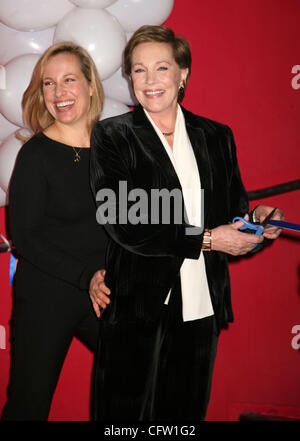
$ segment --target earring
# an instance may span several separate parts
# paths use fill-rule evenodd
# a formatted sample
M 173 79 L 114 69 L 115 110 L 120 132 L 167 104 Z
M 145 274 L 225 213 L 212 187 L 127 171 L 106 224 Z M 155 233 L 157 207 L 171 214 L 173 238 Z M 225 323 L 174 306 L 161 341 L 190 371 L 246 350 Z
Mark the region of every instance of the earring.
M 183 99 L 185 94 L 185 90 L 186 86 L 184 82 L 179 86 L 178 91 L 178 96 L 177 101 L 180 103 Z

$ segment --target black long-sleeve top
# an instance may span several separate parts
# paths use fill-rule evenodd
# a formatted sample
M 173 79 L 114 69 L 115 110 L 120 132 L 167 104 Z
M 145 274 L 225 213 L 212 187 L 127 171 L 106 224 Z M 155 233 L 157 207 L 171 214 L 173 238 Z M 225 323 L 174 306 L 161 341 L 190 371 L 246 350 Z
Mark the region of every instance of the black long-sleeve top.
M 74 162 L 75 153 L 72 147 L 55 141 L 40 133 L 26 142 L 19 152 L 11 179 L 9 193 L 9 217 L 10 229 L 13 243 L 21 259 L 25 259 L 42 271 L 55 278 L 60 279 L 75 286 L 80 289 L 87 289 L 91 278 L 96 271 L 105 267 L 105 252 L 107 240 L 104 230 L 96 221 L 96 208 L 89 181 L 89 171 L 90 149 L 85 147 L 80 150 L 81 161 Z

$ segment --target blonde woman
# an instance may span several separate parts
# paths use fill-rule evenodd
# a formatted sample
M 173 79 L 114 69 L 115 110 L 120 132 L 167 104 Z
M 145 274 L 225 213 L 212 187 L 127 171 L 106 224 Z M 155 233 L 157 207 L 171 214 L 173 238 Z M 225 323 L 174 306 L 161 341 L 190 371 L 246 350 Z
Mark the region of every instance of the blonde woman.
M 47 420 L 53 395 L 66 354 L 74 336 L 82 340 L 91 350 L 95 352 L 98 335 L 98 317 L 109 301 L 109 289 L 103 284 L 106 237 L 95 220 L 95 207 L 89 184 L 90 135 L 93 126 L 99 119 L 103 104 L 103 89 L 92 59 L 84 49 L 74 43 L 64 42 L 50 47 L 42 56 L 36 65 L 30 84 L 23 97 L 24 119 L 34 134 L 22 147 L 17 158 L 10 185 L 9 218 L 12 240 L 19 256 L 19 260 L 14 283 L 14 305 L 12 321 L 12 351 L 11 374 L 7 402 L 2 416 L 2 420 Z

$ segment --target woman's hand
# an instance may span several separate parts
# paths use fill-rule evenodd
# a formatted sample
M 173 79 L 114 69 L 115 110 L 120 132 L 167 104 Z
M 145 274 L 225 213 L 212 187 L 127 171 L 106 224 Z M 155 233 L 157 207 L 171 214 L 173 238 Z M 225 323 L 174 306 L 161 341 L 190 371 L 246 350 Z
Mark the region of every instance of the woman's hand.
M 239 231 L 239 228 L 244 225 L 243 221 L 239 220 L 234 223 L 226 225 L 222 225 L 211 230 L 212 244 L 212 250 L 225 252 L 234 256 L 244 255 L 252 250 L 255 245 L 263 241 L 263 236 L 257 236 L 253 234 L 250 234 Z M 245 215 L 245 220 L 249 220 L 249 216 Z
M 98 318 L 101 316 L 100 308 L 101 306 L 104 310 L 110 302 L 109 296 L 110 292 L 109 288 L 105 284 L 104 279 L 106 271 L 104 270 L 98 270 L 94 275 L 91 280 L 89 289 L 89 293 L 93 306 L 95 312 Z
M 260 205 L 255 208 L 254 216 L 256 221 L 260 223 L 262 223 L 266 217 L 266 216 L 275 208 L 264 205 Z M 282 230 L 283 229 L 277 228 L 279 227 L 267 226 L 269 227 L 265 227 L 265 232 L 264 230 L 263 236 L 269 239 L 276 239 L 280 234 Z M 276 220 L 284 220 L 283 211 L 278 208 L 276 208 L 276 210 L 273 215 L 271 219 Z

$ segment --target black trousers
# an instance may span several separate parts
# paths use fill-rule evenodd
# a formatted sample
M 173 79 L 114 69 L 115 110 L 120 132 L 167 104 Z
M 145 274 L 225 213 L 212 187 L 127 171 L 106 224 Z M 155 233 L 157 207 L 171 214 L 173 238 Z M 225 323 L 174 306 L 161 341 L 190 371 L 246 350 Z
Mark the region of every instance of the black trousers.
M 214 316 L 187 322 L 179 321 L 168 324 L 168 313 L 164 312 L 164 325 L 166 329 L 161 348 L 161 355 L 157 373 L 157 385 L 155 389 L 152 418 L 159 421 L 170 421 L 183 422 L 204 420 L 206 415 L 210 396 L 214 363 L 216 355 L 218 338 L 216 332 Z
M 218 337 L 216 330 L 214 316 L 183 323 L 182 316 L 181 291 L 176 288 L 171 295 L 169 305 L 163 307 L 162 313 L 157 323 L 123 322 L 111 323 L 105 319 L 105 313 L 101 322 L 100 341 L 97 368 L 97 379 L 96 420 L 108 422 L 121 421 L 163 421 L 178 422 L 199 421 L 205 418 L 210 396 L 213 368 L 216 354 Z
M 11 328 L 11 348 L 12 346 L 10 380 L 8 390 L 8 398 L 2 414 L 2 420 L 34 420 L 38 421 L 47 420 L 49 413 L 52 399 L 63 363 L 74 336 L 76 336 L 94 352 L 96 349 L 99 330 L 99 323 L 93 311 L 88 292 L 83 292 L 68 284 L 53 278 L 39 271 L 28 263 L 21 263 L 18 267 L 15 279 L 13 308 Z

